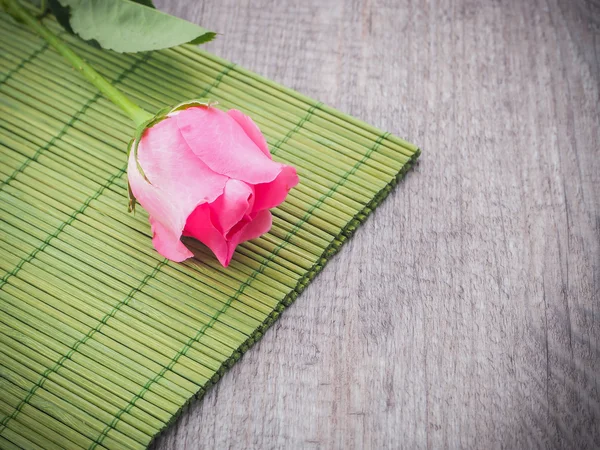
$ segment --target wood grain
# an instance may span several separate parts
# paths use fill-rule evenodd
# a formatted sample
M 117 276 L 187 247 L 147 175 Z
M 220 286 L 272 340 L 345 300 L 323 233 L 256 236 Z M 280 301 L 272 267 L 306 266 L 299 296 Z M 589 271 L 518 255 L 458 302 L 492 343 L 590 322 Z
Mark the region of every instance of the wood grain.
M 196 403 L 152 445 L 154 449 L 246 448 L 600 448 L 600 107 L 600 3 L 596 0 L 416 0 L 172 1 L 162 0 L 158 7 L 223 33 L 206 49 L 420 145 L 423 151 L 420 164 L 259 343 L 201 401 Z

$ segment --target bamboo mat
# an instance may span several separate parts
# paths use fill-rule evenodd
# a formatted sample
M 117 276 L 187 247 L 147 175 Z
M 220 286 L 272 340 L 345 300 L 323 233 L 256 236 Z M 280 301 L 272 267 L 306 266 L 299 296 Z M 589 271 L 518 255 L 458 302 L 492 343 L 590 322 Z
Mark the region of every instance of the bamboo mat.
M 274 158 L 297 167 L 301 183 L 274 212 L 273 228 L 267 235 L 239 246 L 230 267 L 224 270 L 203 244 L 185 241 L 199 256 L 180 265 L 163 259 L 152 247 L 147 215 L 140 207 L 135 215 L 127 214 L 126 144 L 134 132 L 127 119 L 60 58 L 49 46 L 3 14 L 0 18 L 0 349 L 0 448 L 41 448 L 142 449 L 181 412 L 193 396 L 201 396 L 257 340 L 323 267 L 326 262 L 384 198 L 419 155 L 417 147 L 201 50 L 185 47 L 137 55 L 122 55 L 98 50 L 61 33 L 74 49 L 141 106 L 151 111 L 191 98 L 210 98 L 226 109 L 237 108 L 252 116 L 266 136 Z M 58 33 L 58 25 L 50 17 L 43 22 Z

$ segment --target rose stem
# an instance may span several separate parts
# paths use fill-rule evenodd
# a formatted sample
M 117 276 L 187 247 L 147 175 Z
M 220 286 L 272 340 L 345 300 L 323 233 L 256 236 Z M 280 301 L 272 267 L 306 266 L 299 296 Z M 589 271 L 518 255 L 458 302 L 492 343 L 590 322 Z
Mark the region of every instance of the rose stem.
M 40 22 L 22 6 L 19 4 L 18 0 L 0 0 L 6 12 L 12 16 L 17 20 L 25 24 L 42 37 L 66 59 L 70 62 L 73 67 L 78 71 L 110 100 L 122 109 L 129 118 L 138 126 L 142 124 L 154 116 L 143 109 L 133 102 L 105 79 L 94 69 L 75 53 L 57 36 Z

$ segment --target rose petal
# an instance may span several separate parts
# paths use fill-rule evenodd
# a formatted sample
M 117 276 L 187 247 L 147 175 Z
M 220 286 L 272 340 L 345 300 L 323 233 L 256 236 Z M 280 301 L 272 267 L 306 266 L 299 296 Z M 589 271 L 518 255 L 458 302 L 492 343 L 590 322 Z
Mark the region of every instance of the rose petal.
M 210 204 L 212 221 L 216 228 L 224 235 L 228 233 L 232 227 L 242 220 L 245 215 L 251 212 L 254 201 L 254 191 L 252 187 L 243 182 L 238 180 L 230 179 L 227 183 L 223 194 Z
M 182 134 L 192 150 L 207 166 L 217 173 L 252 184 L 269 182 L 274 180 L 281 171 L 282 164 L 274 162 L 268 157 L 263 152 L 246 133 L 237 121 L 224 112 L 212 107 L 191 107 L 183 111 L 174 117 L 177 121 Z
M 272 159 L 266 140 L 259 128 L 250 117 L 235 109 L 231 109 L 226 113 L 236 121 L 248 136 L 269 159 Z
M 210 248 L 222 265 L 227 267 L 228 263 L 228 247 L 227 242 L 219 230 L 214 225 L 211 220 L 211 214 L 209 204 L 202 204 L 197 207 L 187 219 L 183 234 L 195 238 Z
M 273 182 L 257 184 L 254 186 L 255 194 L 255 200 L 253 210 L 254 212 L 272 208 L 282 203 L 285 199 L 290 189 L 297 185 L 299 181 L 295 168 L 290 166 L 283 166 L 281 171 Z
M 265 210 L 258 213 L 254 219 L 230 237 L 228 244 L 228 252 L 225 266 L 227 266 L 231 260 L 236 248 L 239 244 L 249 240 L 257 238 L 269 231 L 272 225 L 272 216 L 269 210 Z
M 143 179 L 137 168 L 132 150 L 128 163 L 128 176 L 132 191 L 137 200 L 148 212 L 155 223 L 159 223 L 162 226 L 154 225 L 155 240 L 161 243 L 157 250 L 170 259 L 170 254 L 181 254 L 178 243 L 188 217 L 198 204 L 212 202 L 222 194 L 228 179 L 227 177 L 214 172 L 193 153 L 182 136 L 173 117 L 159 123 L 144 133 L 138 148 L 138 159 L 150 183 Z M 168 234 L 164 239 L 160 238 L 163 232 Z
M 210 248 L 224 268 L 228 266 L 236 249 L 237 245 L 248 240 L 256 238 L 269 231 L 272 224 L 272 217 L 270 212 L 266 210 L 259 212 L 253 220 L 244 219 L 240 224 L 244 225 L 233 234 L 228 241 L 223 236 L 210 220 L 210 210 L 208 205 L 204 204 L 195 209 L 188 219 L 184 231 L 184 235 L 192 237 L 198 240 Z
M 195 255 L 180 241 L 181 233 L 174 233 L 168 228 L 163 226 L 160 222 L 155 220 L 151 215 L 149 218 L 153 235 L 153 244 L 157 251 L 164 257 L 177 262 L 181 262 Z

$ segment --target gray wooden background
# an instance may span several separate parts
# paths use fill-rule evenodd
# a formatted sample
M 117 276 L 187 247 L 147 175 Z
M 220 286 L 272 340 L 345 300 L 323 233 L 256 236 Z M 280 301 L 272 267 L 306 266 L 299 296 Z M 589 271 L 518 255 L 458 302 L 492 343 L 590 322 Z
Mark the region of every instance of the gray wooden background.
M 263 0 L 250 2 L 235 0 L 157 0 L 158 7 L 223 33 L 206 49 L 420 145 L 424 153 L 416 168 L 260 342 L 200 402 L 196 402 L 154 445 L 153 449 L 388 448 L 600 448 L 600 3 L 596 0 Z

